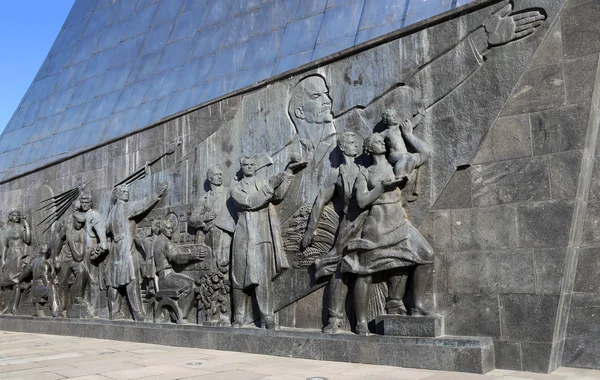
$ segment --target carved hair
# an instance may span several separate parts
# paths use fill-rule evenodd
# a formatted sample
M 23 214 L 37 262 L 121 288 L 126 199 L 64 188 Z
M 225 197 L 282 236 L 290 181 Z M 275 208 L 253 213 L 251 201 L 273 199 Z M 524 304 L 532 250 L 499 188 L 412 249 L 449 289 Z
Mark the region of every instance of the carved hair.
M 372 154 L 372 149 L 371 145 L 374 138 L 379 136 L 379 137 L 383 136 L 379 133 L 373 133 L 372 135 L 364 139 L 364 143 L 363 147 L 364 153 L 368 154 Z
M 382 122 L 383 120 L 386 124 L 388 121 L 388 115 L 393 114 L 399 115 L 398 114 L 395 108 L 387 108 L 382 114 Z
M 244 156 L 240 158 L 240 165 L 243 165 L 244 162 L 248 160 L 251 160 L 256 162 L 256 157 L 254 156 Z
M 215 165 L 217 166 L 209 167 L 207 170 L 206 176 L 209 177 L 213 175 L 215 170 L 220 168 L 222 173 L 222 169 L 219 165 Z M 240 162 L 241 164 L 241 159 Z
M 340 149 L 351 139 L 357 139 L 358 141 L 358 137 L 356 133 L 348 131 L 338 135 L 337 143 L 340 148 Z
M 80 194 L 79 199 L 82 200 L 89 200 L 90 202 L 92 201 L 92 197 L 89 191 L 84 191 Z
M 128 185 L 124 184 L 116 186 L 113 190 L 113 195 L 116 199 L 120 199 L 120 197 L 124 191 L 128 189 Z

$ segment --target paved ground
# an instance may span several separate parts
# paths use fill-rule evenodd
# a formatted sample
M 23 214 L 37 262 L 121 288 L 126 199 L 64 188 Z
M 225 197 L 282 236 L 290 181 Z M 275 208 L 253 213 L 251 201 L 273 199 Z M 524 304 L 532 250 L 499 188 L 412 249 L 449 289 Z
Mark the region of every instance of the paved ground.
M 496 370 L 484 375 L 410 369 L 391 367 L 286 358 L 212 350 L 196 349 L 63 336 L 9 332 L 0 331 L 0 379 L 30 379 L 41 380 L 64 379 L 92 380 L 159 379 L 164 380 L 177 379 L 232 380 L 267 379 L 278 380 L 305 380 L 313 378 L 356 380 L 360 379 L 379 380 L 397 379 L 410 380 L 414 379 L 433 380 L 491 380 L 495 379 L 510 380 L 585 380 L 600 379 L 600 371 L 562 368 L 549 375 L 501 370 Z

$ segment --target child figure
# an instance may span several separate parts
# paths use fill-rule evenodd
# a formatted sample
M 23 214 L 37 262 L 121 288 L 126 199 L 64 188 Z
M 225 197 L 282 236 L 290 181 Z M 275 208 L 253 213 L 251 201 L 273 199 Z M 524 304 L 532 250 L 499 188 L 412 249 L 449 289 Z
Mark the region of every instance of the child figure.
M 387 108 L 382 115 L 382 122 L 387 125 L 387 129 L 381 133 L 384 137 L 387 149 L 387 156 L 388 160 L 394 167 L 394 172 L 396 179 L 408 178 L 413 171 L 427 161 L 431 152 L 428 145 L 422 140 L 413 135 L 413 128 L 422 122 L 424 110 L 420 108 L 418 112 L 411 120 L 407 119 L 400 124 L 400 119 L 395 109 Z M 408 152 L 407 143 L 416 152 L 412 153 Z

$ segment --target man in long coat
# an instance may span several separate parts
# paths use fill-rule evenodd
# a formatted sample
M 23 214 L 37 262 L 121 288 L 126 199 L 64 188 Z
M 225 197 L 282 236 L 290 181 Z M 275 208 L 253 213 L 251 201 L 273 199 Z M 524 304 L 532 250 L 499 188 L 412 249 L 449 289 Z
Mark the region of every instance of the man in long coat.
M 255 157 L 242 157 L 241 162 L 243 177 L 239 183 L 231 188 L 231 196 L 235 203 L 238 213 L 238 219 L 234 232 L 232 247 L 232 264 L 231 269 L 233 293 L 234 318 L 233 327 L 240 327 L 244 324 L 245 308 L 249 294 L 254 293 L 261 316 L 261 326 L 271 329 L 276 327 L 273 315 L 273 288 L 272 281 L 275 276 L 290 267 L 283 249 L 279 223 L 273 203 L 280 201 L 285 197 L 293 178 L 295 172 L 305 167 L 307 163 L 290 163 L 284 173 L 280 173 L 268 179 L 255 178 L 256 162 Z
M 144 317 L 141 307 L 141 301 L 137 276 L 139 270 L 135 262 L 135 253 L 134 242 L 136 225 L 135 218 L 152 208 L 161 198 L 167 188 L 167 183 L 162 183 L 157 193 L 150 197 L 145 197 L 137 201 L 129 202 L 129 188 L 125 185 L 117 186 L 114 190 L 115 202 L 108 215 L 108 229 L 113 237 L 106 268 L 106 284 L 108 288 L 110 318 L 115 319 L 122 318 L 123 314 L 120 309 L 121 305 L 119 294 L 120 289 L 125 288 L 127 298 L 133 317 L 136 321 L 143 321 Z

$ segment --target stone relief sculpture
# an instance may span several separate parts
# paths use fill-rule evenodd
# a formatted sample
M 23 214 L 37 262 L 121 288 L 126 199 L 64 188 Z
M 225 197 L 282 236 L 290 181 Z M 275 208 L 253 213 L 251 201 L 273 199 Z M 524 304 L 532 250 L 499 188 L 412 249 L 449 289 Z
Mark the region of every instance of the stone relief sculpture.
M 208 169 L 207 174 L 207 180 L 209 184 L 209 191 L 202 197 L 198 208 L 193 211 L 189 219 L 189 224 L 200 229 L 204 235 L 197 243 L 205 243 L 211 247 L 214 261 L 211 265 L 213 275 L 208 275 L 201 292 L 204 302 L 204 306 L 214 311 L 208 320 L 215 322 L 219 322 L 226 325 L 230 323 L 229 310 L 231 309 L 229 291 L 230 284 L 229 277 L 229 271 L 231 252 L 231 245 L 235 223 L 233 216 L 235 209 L 229 193 L 229 188 L 223 185 L 223 170 L 219 165 Z M 210 305 L 214 303 L 213 297 L 219 298 L 220 312 L 216 313 L 215 307 Z M 220 290 L 215 292 L 216 287 Z
M 32 242 L 32 233 L 27 219 L 22 217 L 20 210 L 15 208 L 9 212 L 8 221 L 4 230 L 4 245 L 0 248 L 0 252 L 2 267 L 2 276 L 0 284 L 3 289 L 3 297 L 5 305 L 3 313 L 7 311 L 12 314 L 16 314 L 19 304 L 21 294 L 21 290 L 19 284 L 19 276 L 27 264 L 28 248 Z
M 31 299 L 35 307 L 37 317 L 45 317 L 44 306 L 47 305 L 50 307 L 53 317 L 58 317 L 60 314 L 60 300 L 58 296 L 58 291 L 56 273 L 55 269 L 50 259 L 51 255 L 51 250 L 49 244 L 42 244 L 37 254 L 31 261 L 21 274 L 19 278 L 23 279 L 28 276 L 32 276 Z
M 369 211 L 359 237 L 348 242 L 347 253 L 342 260 L 341 273 L 353 273 L 357 275 L 354 290 L 354 303 L 357 320 L 356 332 L 361 335 L 368 335 L 367 318 L 367 307 L 369 296 L 369 288 L 373 274 L 388 271 L 389 296 L 386 306 L 387 312 L 391 314 L 406 314 L 406 309 L 402 301 L 404 294 L 401 282 L 403 273 L 398 269 L 409 266 L 415 267 L 412 286 L 413 292 L 413 303 L 409 314 L 415 316 L 427 315 L 424 299 L 433 271 L 433 251 L 431 247 L 418 231 L 407 219 L 402 208 L 401 188 L 405 183 L 405 178 L 396 178 L 393 168 L 386 158 L 386 146 L 382 134 L 374 134 L 365 140 L 365 151 L 372 155 L 373 163 L 358 176 L 355 187 L 358 206 Z
M 161 234 L 160 220 L 154 220 L 148 234 L 143 232 L 138 234 L 134 240 L 136 248 L 137 248 L 141 255 L 140 267 L 141 285 L 140 283 L 142 300 L 148 301 L 155 295 L 158 290 L 155 261 L 154 257 L 156 244 L 158 236 Z
M 161 233 L 156 239 L 154 247 L 154 257 L 159 291 L 167 290 L 174 290 L 177 294 L 178 301 L 177 302 L 181 312 L 181 317 L 184 321 L 189 318 L 190 312 L 196 303 L 196 295 L 198 291 L 195 280 L 188 276 L 180 273 L 176 273 L 173 269 L 173 263 L 180 264 L 187 264 L 195 261 L 199 261 L 203 260 L 207 253 L 208 249 L 203 249 L 192 252 L 184 252 L 175 245 L 171 240 L 175 231 L 173 222 L 169 220 L 161 223 Z
M 75 211 L 69 219 L 71 223 L 67 225 L 61 238 L 64 242 L 58 258 L 59 274 L 59 284 L 61 304 L 63 309 L 69 317 L 84 318 L 88 316 L 94 316 L 96 311 L 90 304 L 86 298 L 86 292 L 90 293 L 100 290 L 91 288 L 98 285 L 90 282 L 89 259 L 89 252 L 87 252 L 87 234 L 85 229 L 86 221 L 86 216 L 83 212 Z
M 345 132 L 338 140 L 338 144 L 343 157 L 343 162 L 333 172 L 331 178 L 318 194 L 312 209 L 304 236 L 301 242 L 301 247 L 305 248 L 312 244 L 315 239 L 316 226 L 323 213 L 325 205 L 336 198 L 339 217 L 342 221 L 338 226 L 334 246 L 327 256 L 315 260 L 317 279 L 325 275 L 332 275 L 329 284 L 329 303 L 328 307 L 329 321 L 322 331 L 329 333 L 336 333 L 342 325 L 345 302 L 348 291 L 348 276 L 339 272 L 339 266 L 346 243 L 359 223 L 356 218 L 360 212 L 351 202 L 353 195 L 354 183 L 359 173 L 359 168 L 355 161 L 361 144 L 357 135 L 351 132 Z
M 233 235 L 231 267 L 234 315 L 233 327 L 242 327 L 245 323 L 245 308 L 248 298 L 252 293 L 256 300 L 261 316 L 261 326 L 268 329 L 275 329 L 276 325 L 273 313 L 273 295 L 272 280 L 274 276 L 289 267 L 288 261 L 283 249 L 277 216 L 272 202 L 278 202 L 285 197 L 295 173 L 301 170 L 306 166 L 306 162 L 293 161 L 288 164 L 284 172 L 267 179 L 255 178 L 256 158 L 252 157 L 243 157 L 240 161 L 243 177 L 238 184 L 231 188 L 231 196 L 235 203 L 238 213 L 238 220 Z
M 115 200 L 108 217 L 108 231 L 112 234 L 113 240 L 107 260 L 106 275 L 106 283 L 108 290 L 110 319 L 122 319 L 124 315 L 121 309 L 122 300 L 119 292 L 124 290 L 132 313 L 133 319 L 142 322 L 144 318 L 141 307 L 141 300 L 138 281 L 138 275 L 139 269 L 136 264 L 134 249 L 134 238 L 136 223 L 134 219 L 154 206 L 161 198 L 167 188 L 167 183 L 162 183 L 156 193 L 135 201 L 129 202 L 129 190 L 127 185 L 116 186 L 113 192 Z

